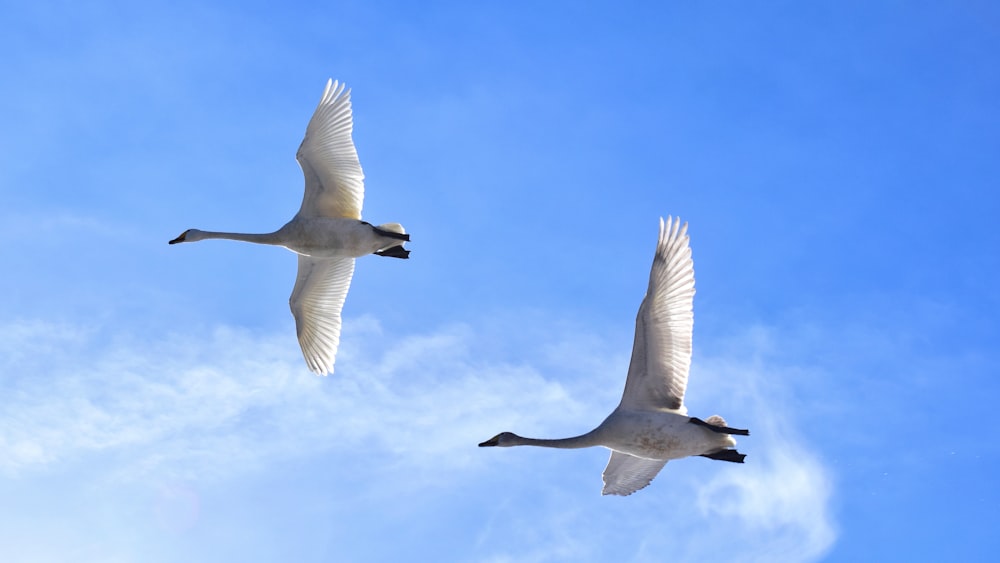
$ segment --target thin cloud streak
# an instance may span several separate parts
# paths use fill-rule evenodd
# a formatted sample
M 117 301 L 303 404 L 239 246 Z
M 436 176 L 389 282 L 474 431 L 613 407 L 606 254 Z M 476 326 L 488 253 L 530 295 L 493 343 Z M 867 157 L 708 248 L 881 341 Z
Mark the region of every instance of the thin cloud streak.
M 92 452 L 126 449 L 132 452 L 127 472 L 135 476 L 160 469 L 192 477 L 223 476 L 239 467 L 256 467 L 272 459 L 361 446 L 383 449 L 411 461 L 460 466 L 474 461 L 470 446 L 491 430 L 490 421 L 504 419 L 506 412 L 539 413 L 551 410 L 573 412 L 581 408 L 559 383 L 548 381 L 527 365 L 500 363 L 484 364 L 469 354 L 470 329 L 457 324 L 432 333 L 398 338 L 385 350 L 360 350 L 366 337 L 380 342 L 381 327 L 369 318 L 349 323 L 344 349 L 345 369 L 332 378 L 307 377 L 296 351 L 285 336 L 258 336 L 222 326 L 203 338 L 176 334 L 163 343 L 141 343 L 94 329 L 39 323 L 14 323 L 3 326 L 5 374 L 47 374 L 46 378 L 7 376 L 4 385 L 18 398 L 0 407 L 0 469 L 11 475 Z
M 742 552 L 737 556 L 743 561 L 816 561 L 829 551 L 837 537 L 830 506 L 834 490 L 834 478 L 815 450 L 801 438 L 798 429 L 810 419 L 789 397 L 789 388 L 804 375 L 801 368 L 783 365 L 770 359 L 773 343 L 782 339 L 766 328 L 757 326 L 722 345 L 728 356 L 703 358 L 698 377 L 707 381 L 707 402 L 719 405 L 720 412 L 732 412 L 753 429 L 747 441 L 752 452 L 743 470 L 736 472 L 720 472 L 697 490 L 697 506 L 702 515 L 745 537 L 766 537 L 769 541 L 753 543 L 757 549 Z
M 176 334 L 159 343 L 141 342 L 100 328 L 33 322 L 0 324 L 4 386 L 15 399 L 0 406 L 0 471 L 13 478 L 96 454 L 114 460 L 107 479 L 135 483 L 151 478 L 167 482 L 224 480 L 289 459 L 322 456 L 357 460 L 369 473 L 375 461 L 379 486 L 362 496 L 392 496 L 481 480 L 501 496 L 545 494 L 516 512 L 502 510 L 487 522 L 476 548 L 481 560 L 555 560 L 599 554 L 614 529 L 649 530 L 628 560 L 659 560 L 666 549 L 687 559 L 717 558 L 723 544 L 731 561 L 817 560 L 837 539 L 831 516 L 832 478 L 816 453 L 795 433 L 796 407 L 781 391 L 795 371 L 760 360 L 751 351 L 768 346 L 758 330 L 742 335 L 727 358 L 696 358 L 691 390 L 692 412 L 700 413 L 702 404 L 753 430 L 741 445 L 749 455 L 747 464 L 734 469 L 721 464 L 670 463 L 645 495 L 617 503 L 597 495 L 604 454 L 524 452 L 518 455 L 486 455 L 474 444 L 501 430 L 511 429 L 552 436 L 587 430 L 612 408 L 628 363 L 626 354 L 602 349 L 599 337 L 570 330 L 539 332 L 548 336 L 533 339 L 511 326 L 490 326 L 485 332 L 458 323 L 421 334 L 389 335 L 375 319 L 364 317 L 347 321 L 338 374 L 325 379 L 307 373 L 291 336 L 252 333 L 222 326 L 207 334 Z M 509 345 L 495 343 L 505 332 L 521 345 L 513 362 Z M 581 471 L 594 483 L 581 498 Z M 663 512 L 663 506 L 691 508 Z

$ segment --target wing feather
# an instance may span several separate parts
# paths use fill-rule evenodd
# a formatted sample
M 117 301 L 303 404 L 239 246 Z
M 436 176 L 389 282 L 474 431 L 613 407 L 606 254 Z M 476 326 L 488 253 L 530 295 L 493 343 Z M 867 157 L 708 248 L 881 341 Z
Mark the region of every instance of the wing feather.
M 297 279 L 289 301 L 290 307 L 295 320 L 298 339 L 306 362 L 311 370 L 320 375 L 333 374 L 336 355 L 339 345 L 341 326 L 341 312 L 352 279 L 355 262 L 353 258 L 318 258 L 299 255 Z
M 612 451 L 608 464 L 603 474 L 604 487 L 601 494 L 607 495 L 611 494 L 616 495 L 626 496 L 649 485 L 666 463 L 666 460 L 656 460 L 640 458 L 622 452 Z
M 298 215 L 304 217 L 327 217 L 360 219 L 364 193 L 364 176 L 352 138 L 353 120 L 349 89 L 335 81 L 330 80 L 310 121 L 296 156 L 305 177 L 305 193 Z
M 694 270 L 686 223 L 681 227 L 679 218 L 674 222 L 669 216 L 665 224 L 661 217 L 659 239 L 651 271 L 648 289 L 637 314 L 635 340 L 625 388 L 620 406 L 629 409 L 652 410 L 670 409 L 685 415 L 686 409 L 683 404 L 691 359 L 693 322 L 693 299 L 695 292 Z

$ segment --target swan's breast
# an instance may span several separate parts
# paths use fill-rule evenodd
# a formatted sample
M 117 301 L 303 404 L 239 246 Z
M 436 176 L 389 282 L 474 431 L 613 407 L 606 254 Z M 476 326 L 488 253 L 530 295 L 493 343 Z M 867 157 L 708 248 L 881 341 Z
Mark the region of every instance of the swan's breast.
M 285 247 L 299 254 L 320 257 L 358 257 L 370 254 L 379 248 L 379 238 L 368 224 L 354 219 L 338 218 L 300 218 L 296 217 L 281 229 L 283 243 Z
M 725 440 L 726 436 L 713 433 L 688 422 L 690 417 L 669 412 L 629 411 L 616 410 L 602 425 L 602 441 L 606 447 L 643 458 L 670 460 L 705 453 L 722 447 L 720 440 Z

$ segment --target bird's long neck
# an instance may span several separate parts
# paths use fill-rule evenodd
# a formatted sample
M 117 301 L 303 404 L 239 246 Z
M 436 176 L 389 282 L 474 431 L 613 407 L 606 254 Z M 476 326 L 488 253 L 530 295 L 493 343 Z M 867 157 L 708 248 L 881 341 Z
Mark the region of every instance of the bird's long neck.
M 205 231 L 200 231 L 199 235 L 199 240 L 204 239 L 222 239 L 240 241 L 260 244 L 279 245 L 281 244 L 277 237 L 278 232 L 266 233 L 238 233 Z
M 517 436 L 515 445 L 524 445 L 544 447 L 564 449 L 574 449 L 590 447 L 600 445 L 598 438 L 594 430 L 582 435 L 568 438 L 556 439 L 540 439 Z

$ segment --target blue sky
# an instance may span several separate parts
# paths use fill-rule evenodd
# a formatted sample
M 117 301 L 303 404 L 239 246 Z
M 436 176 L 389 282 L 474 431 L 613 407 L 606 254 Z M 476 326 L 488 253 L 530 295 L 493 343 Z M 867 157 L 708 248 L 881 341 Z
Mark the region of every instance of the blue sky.
M 989 427 L 998 394 L 1000 103 L 1000 11 L 989 2 L 910 2 L 488 3 L 444 2 L 205 3 L 3 2 L 0 105 L 0 259 L 0 561 L 724 561 L 991 560 L 1000 545 L 995 535 L 1000 451 Z M 597 425 L 618 402 L 661 215 L 689 220 L 697 279 L 695 349 L 687 402 L 692 415 L 720 414 L 753 434 L 739 442 L 745 466 L 694 459 L 671 462 L 649 488 L 627 498 L 600 497 L 606 450 L 478 449 L 475 444 L 504 429 L 539 438 L 577 434 Z M 287 304 L 295 259 L 287 251 L 221 241 L 169 248 L 166 242 L 188 227 L 254 232 L 275 230 L 298 210 L 303 182 L 293 155 L 328 76 L 353 88 L 356 145 L 366 174 L 365 219 L 402 222 L 413 236 L 411 261 L 360 259 L 345 310 L 344 334 L 335 377 L 314 377 L 300 357 Z

